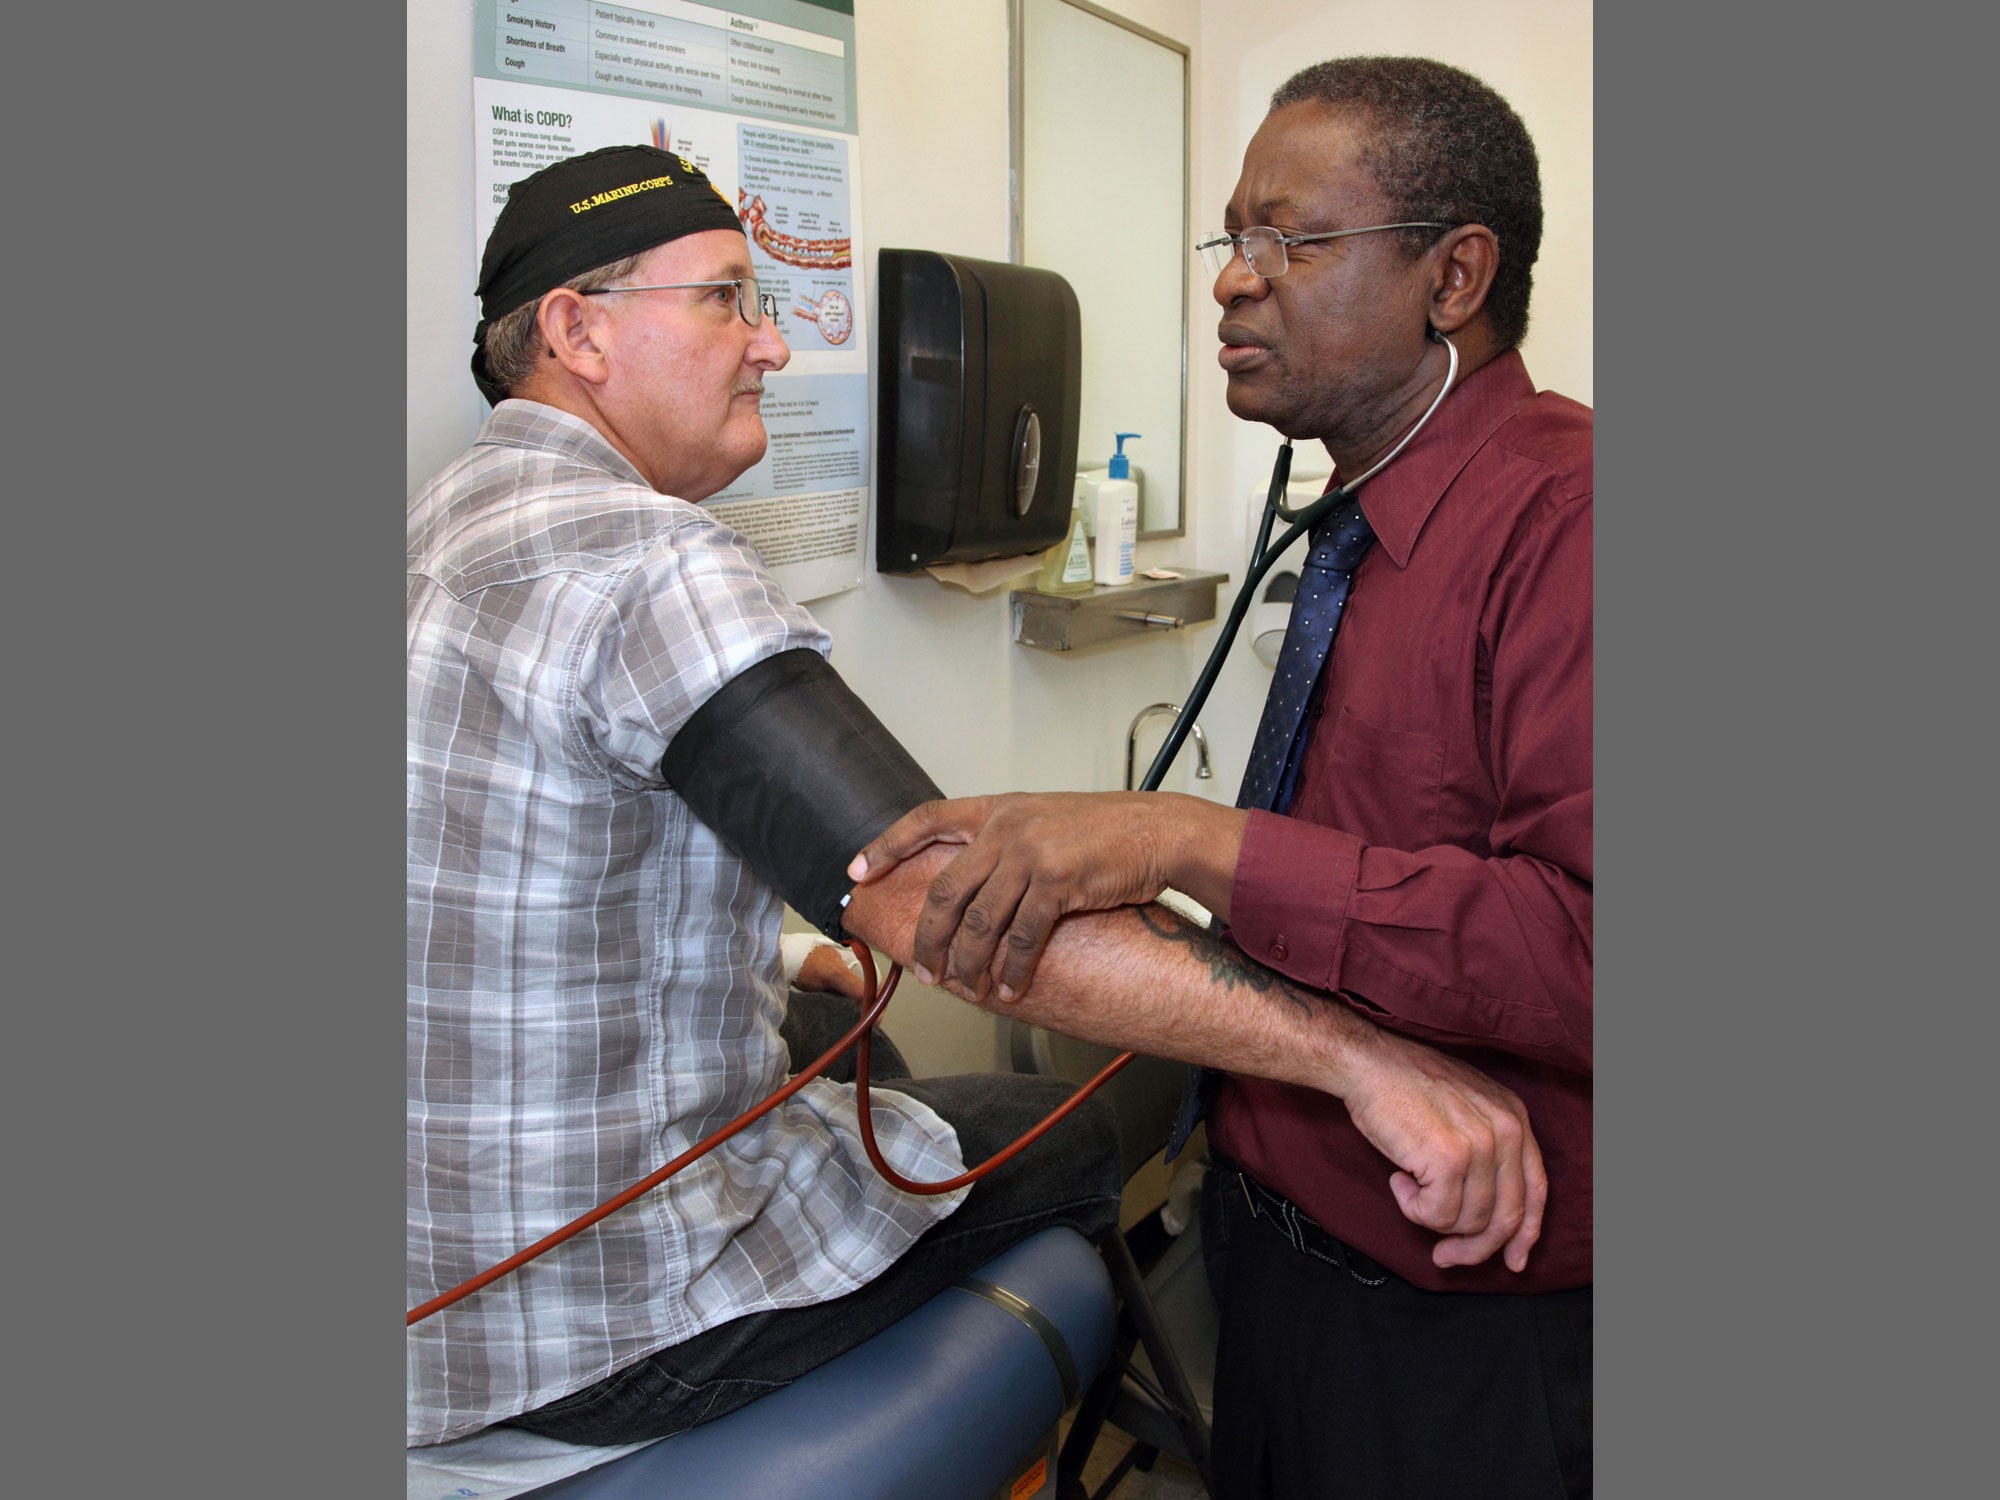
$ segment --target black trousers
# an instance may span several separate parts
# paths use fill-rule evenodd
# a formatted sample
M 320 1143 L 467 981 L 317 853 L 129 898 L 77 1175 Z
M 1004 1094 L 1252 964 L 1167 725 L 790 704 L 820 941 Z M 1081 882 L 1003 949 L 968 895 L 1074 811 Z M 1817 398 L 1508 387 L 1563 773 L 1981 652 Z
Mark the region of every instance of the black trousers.
M 746 1315 L 653 1354 L 578 1392 L 512 1419 L 511 1425 L 575 1444 L 612 1445 L 670 1435 L 743 1406 L 868 1339 L 1020 1240 L 1045 1227 L 1063 1223 L 1092 1238 L 1116 1228 L 1122 1183 L 1116 1120 L 1103 1100 L 1094 1097 L 1049 1133 L 972 1189 L 959 1209 L 925 1233 L 874 1281 L 828 1302 Z M 1075 1085 L 1057 1078 L 1004 1074 L 913 1079 L 895 1046 L 879 1031 L 872 1046 L 871 1080 L 925 1102 L 955 1128 L 968 1166 L 983 1162 L 1045 1118 L 1074 1092 Z M 858 1019 L 858 1008 L 842 998 L 793 991 L 783 1032 L 795 1068 L 815 1059 Z M 822 1075 L 836 1082 L 854 1081 L 852 1052 Z
M 1233 1166 L 1217 1160 L 1205 1178 L 1202 1203 L 1203 1250 L 1220 1313 L 1212 1458 L 1215 1500 L 1306 1500 L 1327 1495 L 1356 1500 L 1553 1500 L 1591 1495 L 1592 1288 L 1527 1295 L 1428 1292 L 1417 1288 L 1303 1220 L 1288 1220 L 1280 1200 L 1249 1191 Z

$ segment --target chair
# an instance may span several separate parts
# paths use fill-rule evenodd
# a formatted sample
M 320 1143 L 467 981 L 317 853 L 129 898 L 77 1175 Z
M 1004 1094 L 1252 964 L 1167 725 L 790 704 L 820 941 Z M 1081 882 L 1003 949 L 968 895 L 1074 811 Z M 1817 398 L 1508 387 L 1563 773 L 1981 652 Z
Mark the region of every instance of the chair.
M 846 1500 L 1021 1500 L 1057 1490 L 1049 1461 L 1060 1416 L 1109 1361 L 1115 1318 L 1111 1281 L 1095 1249 L 1073 1230 L 1058 1226 L 1033 1234 L 875 1337 L 750 1405 L 618 1459 L 532 1491 L 533 1500 L 661 1500 L 688 1496 L 766 1500 L 837 1495 Z
M 1085 1394 L 1060 1455 L 1059 1471 L 1065 1496 L 1085 1495 L 1080 1475 L 1106 1421 L 1131 1435 L 1136 1442 L 1100 1486 L 1092 1500 L 1103 1500 L 1133 1465 L 1148 1469 L 1159 1452 L 1170 1452 L 1192 1464 L 1210 1489 L 1209 1447 L 1217 1315 L 1201 1259 L 1198 1221 L 1156 1253 L 1142 1272 L 1134 1247 L 1150 1223 L 1144 1219 L 1125 1235 L 1113 1234 L 1101 1248 L 1119 1301 L 1115 1356 Z M 1160 1152 L 1168 1137 L 1183 1092 L 1185 1065 L 1138 1055 L 1100 1090 L 1118 1121 L 1123 1171 L 1127 1181 Z M 1085 1082 L 1117 1054 L 1110 1048 L 1078 1041 L 1021 1022 L 1004 1023 L 1013 1069 Z

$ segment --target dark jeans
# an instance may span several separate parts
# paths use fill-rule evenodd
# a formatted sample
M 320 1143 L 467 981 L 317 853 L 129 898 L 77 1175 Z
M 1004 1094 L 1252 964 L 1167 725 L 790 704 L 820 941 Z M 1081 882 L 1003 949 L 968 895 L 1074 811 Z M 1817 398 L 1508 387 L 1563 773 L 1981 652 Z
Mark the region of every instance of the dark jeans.
M 1046 1136 L 973 1188 L 959 1209 L 924 1234 L 875 1281 L 825 1303 L 753 1314 L 725 1323 L 613 1373 L 593 1386 L 513 1419 L 510 1424 L 572 1443 L 611 1445 L 666 1435 L 714 1419 L 784 1385 L 886 1328 L 1029 1234 L 1062 1223 L 1092 1238 L 1116 1226 L 1122 1182 L 1115 1120 L 1104 1102 L 1094 1097 Z M 1075 1090 L 1064 1080 L 1006 1073 L 913 1080 L 899 1053 L 876 1033 L 870 1082 L 895 1080 L 894 1090 L 925 1102 L 956 1129 L 965 1163 L 978 1165 L 1041 1121 Z M 794 991 L 784 1034 L 795 1067 L 816 1059 L 859 1017 L 850 1001 Z M 852 1054 L 824 1074 L 838 1082 L 853 1081 Z
M 1202 1201 L 1203 1250 L 1220 1313 L 1212 1455 L 1215 1500 L 1300 1500 L 1325 1495 L 1350 1500 L 1550 1500 L 1591 1495 L 1592 1288 L 1524 1295 L 1427 1292 L 1314 1230 L 1289 1238 L 1267 1208 L 1255 1216 L 1234 1167 L 1218 1159 L 1205 1177 Z

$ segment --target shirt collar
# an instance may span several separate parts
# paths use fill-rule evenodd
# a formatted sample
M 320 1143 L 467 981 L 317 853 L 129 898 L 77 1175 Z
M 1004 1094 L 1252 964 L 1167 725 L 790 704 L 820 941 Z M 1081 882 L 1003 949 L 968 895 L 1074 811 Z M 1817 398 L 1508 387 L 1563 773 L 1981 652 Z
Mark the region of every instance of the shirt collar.
M 1447 488 L 1486 441 L 1535 391 L 1518 349 L 1510 349 L 1463 378 L 1405 449 L 1357 491 L 1363 512 L 1376 535 L 1377 544 L 1400 569 L 1406 567 L 1422 528 Z
M 479 444 L 519 447 L 554 453 L 609 471 L 614 476 L 651 490 L 650 482 L 590 422 L 558 408 L 522 398 L 507 398 L 493 408 L 475 440 Z

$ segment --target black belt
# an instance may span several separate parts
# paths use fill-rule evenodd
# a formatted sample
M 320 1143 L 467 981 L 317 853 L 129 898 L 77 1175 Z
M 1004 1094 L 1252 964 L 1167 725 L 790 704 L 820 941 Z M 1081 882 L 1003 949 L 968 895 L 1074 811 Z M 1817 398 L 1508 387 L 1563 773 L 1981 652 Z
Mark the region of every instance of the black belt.
M 1380 1286 L 1393 1274 L 1380 1263 L 1327 1232 L 1293 1202 L 1239 1169 L 1230 1168 L 1238 1179 L 1253 1217 L 1264 1219 L 1288 1239 L 1294 1248 L 1342 1269 L 1363 1285 Z

